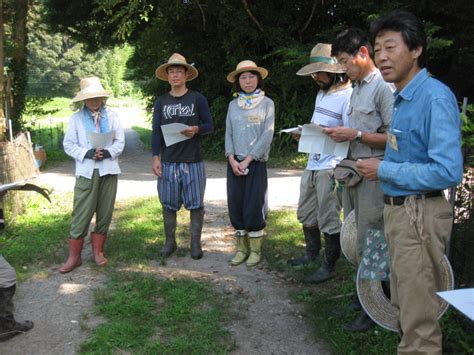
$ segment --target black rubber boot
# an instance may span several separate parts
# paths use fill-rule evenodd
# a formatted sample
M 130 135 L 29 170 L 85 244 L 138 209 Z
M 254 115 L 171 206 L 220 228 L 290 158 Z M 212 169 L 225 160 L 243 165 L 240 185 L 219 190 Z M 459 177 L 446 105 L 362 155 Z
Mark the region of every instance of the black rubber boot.
M 292 259 L 288 260 L 288 265 L 293 266 L 300 266 L 305 265 L 311 262 L 316 263 L 320 261 L 319 253 L 321 248 L 321 237 L 319 228 L 316 226 L 308 227 L 303 225 L 303 230 L 306 246 L 306 254 L 303 258 Z
M 176 232 L 176 224 L 177 226 L 176 218 L 177 214 L 176 211 L 170 210 L 163 207 L 163 220 L 165 236 L 166 240 L 161 252 L 162 257 L 168 257 L 174 253 L 177 249 L 177 245 L 175 236 Z
M 340 242 L 340 234 L 338 233 L 330 235 L 324 233 L 325 243 L 325 259 L 322 265 L 316 272 L 305 279 L 304 282 L 309 283 L 321 283 L 328 280 L 336 275 L 335 270 L 335 266 L 337 261 L 340 256 L 341 251 Z
M 30 321 L 18 322 L 15 319 L 13 315 L 13 303 L 12 299 L 15 293 L 16 289 L 16 284 L 7 288 L 0 288 L 0 341 L 5 341 L 15 336 L 26 332 L 33 328 L 34 324 Z
M 369 330 L 375 326 L 375 322 L 362 310 L 362 311 L 361 315 L 352 322 L 345 325 L 344 326 L 343 328 L 348 331 L 353 332 L 365 332 Z
M 204 214 L 204 207 L 199 209 L 195 209 L 190 211 L 191 215 L 191 223 L 190 227 L 191 231 L 191 257 L 196 260 L 201 259 L 203 255 L 201 244 L 201 236 L 203 224 Z

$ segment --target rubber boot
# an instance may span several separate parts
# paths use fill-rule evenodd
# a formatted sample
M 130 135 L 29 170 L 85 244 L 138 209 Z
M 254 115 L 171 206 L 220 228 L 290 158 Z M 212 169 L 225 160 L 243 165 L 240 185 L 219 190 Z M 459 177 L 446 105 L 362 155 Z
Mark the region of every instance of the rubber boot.
M 352 322 L 344 325 L 343 327 L 346 331 L 355 332 L 365 332 L 369 330 L 375 326 L 375 322 L 366 314 L 364 310 L 362 310 L 362 312 L 358 318 L 357 318 Z
M 172 255 L 176 251 L 177 247 L 176 239 L 175 238 L 177 221 L 176 220 L 177 216 L 177 212 L 169 209 L 163 208 L 163 219 L 165 236 L 166 240 L 164 245 L 161 251 L 161 257 L 168 257 Z
M 72 239 L 74 238 L 69 238 L 69 256 L 65 264 L 64 264 L 57 270 L 61 273 L 66 273 L 70 272 L 81 265 L 82 265 L 81 253 L 83 248 L 84 238 Z
M 104 266 L 107 264 L 108 260 L 106 259 L 103 251 L 104 247 L 107 237 L 106 235 L 93 232 L 92 234 L 91 232 L 91 244 L 93 256 L 95 261 L 98 266 Z
M 246 231 L 244 230 L 239 230 L 235 233 L 237 244 L 237 252 L 233 259 L 231 261 L 231 265 L 235 266 L 240 264 L 244 262 L 248 258 L 250 253 L 249 238 Z
M 30 321 L 18 322 L 15 319 L 13 315 L 13 302 L 12 300 L 16 290 L 16 284 L 15 284 L 7 288 L 0 288 L 0 341 L 2 342 L 7 340 L 15 336 L 23 333 L 28 331 L 33 328 L 34 324 Z
M 246 262 L 247 266 L 251 267 L 257 265 L 261 260 L 261 247 L 263 239 L 263 230 L 255 232 L 249 232 L 249 238 L 250 254 Z
M 340 233 L 329 235 L 325 233 L 324 235 L 325 241 L 325 259 L 323 263 L 319 269 L 313 274 L 308 277 L 304 280 L 307 283 L 313 283 L 317 284 L 328 280 L 336 275 L 335 270 L 335 266 L 337 261 L 340 256 L 341 251 L 340 242 Z
M 306 247 L 306 254 L 303 258 L 292 259 L 288 260 L 288 265 L 293 266 L 299 266 L 306 265 L 311 262 L 317 263 L 321 260 L 319 254 L 321 247 L 321 238 L 320 231 L 318 226 L 313 226 L 309 227 L 303 225 L 303 230 Z
M 190 224 L 191 234 L 191 258 L 197 260 L 202 258 L 203 254 L 201 246 L 201 236 L 203 225 L 204 214 L 205 214 L 204 207 L 199 209 L 195 209 L 190 211 L 191 217 L 190 215 L 190 220 L 191 226 Z

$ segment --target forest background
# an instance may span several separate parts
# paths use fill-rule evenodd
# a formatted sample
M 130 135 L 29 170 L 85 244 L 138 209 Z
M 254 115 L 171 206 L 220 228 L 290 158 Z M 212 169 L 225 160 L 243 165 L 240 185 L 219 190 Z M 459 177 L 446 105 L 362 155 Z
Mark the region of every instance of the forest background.
M 203 93 L 209 101 L 215 126 L 215 133 L 205 139 L 206 159 L 223 159 L 225 120 L 228 102 L 232 99 L 230 85 L 224 77 L 243 59 L 251 59 L 271 72 L 265 83 L 266 94 L 276 103 L 276 130 L 308 122 L 314 107 L 316 89 L 312 79 L 296 76 L 296 72 L 308 62 L 310 50 L 318 42 L 331 42 L 339 32 L 352 25 L 367 30 L 372 20 L 394 9 L 408 9 L 423 19 L 429 38 L 427 66 L 433 75 L 445 83 L 454 91 L 461 109 L 464 97 L 474 101 L 474 39 L 473 2 L 469 0 L 433 1 L 383 0 L 306 0 L 296 1 L 274 0 L 73 0 L 0 0 L 0 107 L 12 121 L 14 134 L 26 129 L 34 131 L 34 117 L 58 116 L 57 109 L 64 108 L 64 117 L 70 116 L 69 103 L 79 88 L 79 79 L 89 75 L 98 75 L 113 98 L 132 98 L 148 109 L 148 117 L 154 99 L 168 89 L 168 83 L 157 80 L 154 74 L 156 67 L 165 62 L 173 52 L 179 52 L 198 68 L 201 76 L 189 83 L 190 87 Z M 465 181 L 457 189 L 456 214 L 451 255 L 450 259 L 456 274 L 457 287 L 474 287 L 473 244 L 473 200 L 472 195 L 474 131 L 474 105 L 468 104 L 463 119 L 463 145 L 465 160 Z M 272 159 L 278 158 L 287 165 L 304 165 L 305 157 L 296 155 L 296 145 L 289 136 L 276 134 L 272 146 Z M 284 255 L 289 246 L 277 240 L 265 256 L 270 264 L 274 255 Z M 448 332 L 453 344 L 465 342 L 463 337 L 452 335 L 462 333 L 449 325 Z M 279 232 L 290 225 L 286 219 L 277 214 Z M 143 130 L 140 137 L 149 137 L 149 130 Z M 305 293 L 300 297 L 309 299 L 314 296 Z M 363 347 L 366 340 L 361 337 L 360 341 Z M 463 349 L 473 349 L 468 343 Z
M 471 79 L 474 75 L 474 22 L 472 18 L 474 3 L 468 0 L 442 1 L 375 1 L 308 0 L 294 1 L 274 0 L 270 1 L 174 0 L 165 1 L 149 0 L 1 0 L 1 67 L 11 79 L 13 97 L 10 117 L 13 121 L 14 131 L 19 131 L 27 123 L 24 114 L 26 109 L 34 112 L 46 98 L 61 96 L 71 98 L 78 89 L 79 78 L 92 74 L 100 76 L 107 88 L 117 96 L 143 95 L 149 109 L 155 97 L 167 90 L 167 83 L 156 80 L 154 70 L 174 52 L 180 52 L 199 69 L 201 75 L 189 85 L 203 93 L 209 100 L 216 128 L 210 150 L 220 154 L 222 150 L 227 106 L 231 98 L 231 89 L 224 77 L 243 59 L 252 59 L 269 70 L 270 75 L 265 84 L 265 92 L 275 101 L 277 115 L 276 130 L 307 122 L 314 105 L 315 87 L 311 80 L 296 76 L 296 71 L 307 63 L 311 48 L 318 42 L 330 43 L 339 32 L 349 26 L 355 26 L 367 30 L 371 21 L 389 11 L 402 8 L 412 11 L 423 19 L 430 39 L 427 66 L 432 74 L 452 88 L 461 104 L 463 97 L 473 98 L 474 85 Z M 274 140 L 273 150 L 280 153 L 293 143 L 287 135 Z M 6 86 L 0 82 L 0 91 Z

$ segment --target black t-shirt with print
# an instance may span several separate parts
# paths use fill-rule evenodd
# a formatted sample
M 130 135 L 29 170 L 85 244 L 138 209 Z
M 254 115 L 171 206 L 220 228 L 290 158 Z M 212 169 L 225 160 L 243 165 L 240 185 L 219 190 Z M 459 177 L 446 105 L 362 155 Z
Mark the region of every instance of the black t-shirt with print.
M 163 162 L 198 162 L 203 160 L 201 142 L 201 135 L 212 132 L 212 121 L 210 111 L 205 97 L 201 94 L 190 89 L 186 94 L 180 97 L 174 97 L 168 93 L 160 97 L 156 100 L 154 105 L 153 120 L 152 147 L 153 155 L 160 155 Z M 171 123 L 181 123 L 190 126 L 199 126 L 199 133 L 191 138 L 167 147 L 166 147 L 161 128 L 161 126 Z

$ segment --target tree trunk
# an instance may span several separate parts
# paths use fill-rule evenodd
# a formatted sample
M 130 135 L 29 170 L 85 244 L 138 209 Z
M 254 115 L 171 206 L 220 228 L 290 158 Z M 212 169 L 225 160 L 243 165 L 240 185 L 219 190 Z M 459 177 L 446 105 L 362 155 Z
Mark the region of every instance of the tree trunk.
M 4 141 L 5 137 L 6 120 L 4 114 L 5 95 L 4 74 L 4 40 L 5 36 L 3 16 L 3 0 L 0 0 L 0 141 Z
M 15 0 L 14 3 L 13 28 L 13 42 L 15 45 L 12 54 L 12 64 L 11 68 L 13 73 L 13 81 L 12 85 L 13 93 L 13 104 L 11 112 L 11 117 L 13 124 L 13 130 L 17 132 L 22 129 L 23 124 L 22 119 L 22 115 L 24 107 L 25 93 L 27 82 L 27 27 L 26 29 L 29 1 L 27 0 Z

